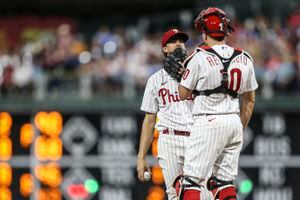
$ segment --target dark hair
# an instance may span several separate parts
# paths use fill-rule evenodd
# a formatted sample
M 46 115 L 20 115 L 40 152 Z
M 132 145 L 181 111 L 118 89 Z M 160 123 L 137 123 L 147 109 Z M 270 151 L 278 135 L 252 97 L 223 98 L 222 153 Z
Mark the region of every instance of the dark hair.
M 167 57 L 168 54 L 162 50 L 163 56 L 166 57 Z

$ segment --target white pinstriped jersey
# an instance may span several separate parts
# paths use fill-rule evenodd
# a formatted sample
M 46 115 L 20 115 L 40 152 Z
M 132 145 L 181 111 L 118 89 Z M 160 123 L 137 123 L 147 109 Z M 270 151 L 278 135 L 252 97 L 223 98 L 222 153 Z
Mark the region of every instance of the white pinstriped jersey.
M 187 69 L 180 84 L 188 89 L 201 91 L 214 89 L 221 85 L 223 65 L 219 58 L 213 54 L 198 47 L 188 59 L 186 59 L 187 65 Z M 255 76 L 252 58 L 245 52 L 232 59 L 228 69 L 228 88 L 234 91 L 241 95 L 245 92 L 257 90 L 258 85 Z M 211 94 L 210 96 L 200 95 L 195 98 L 194 102 L 193 115 L 206 114 L 218 114 L 239 113 L 239 98 L 234 98 L 227 94 L 217 93 L 219 94 Z M 215 45 L 211 47 L 223 58 L 230 58 L 235 49 L 227 45 Z
M 192 97 L 185 101 L 181 101 L 179 97 L 178 87 L 179 83 L 174 79 L 163 69 L 162 69 L 152 75 L 148 80 L 144 94 L 143 101 L 142 100 L 141 110 L 151 113 L 156 113 L 159 120 L 156 124 L 157 131 L 161 131 L 167 128 L 175 130 L 184 131 L 189 131 L 188 125 L 192 125 L 193 121 L 191 112 L 193 104 Z

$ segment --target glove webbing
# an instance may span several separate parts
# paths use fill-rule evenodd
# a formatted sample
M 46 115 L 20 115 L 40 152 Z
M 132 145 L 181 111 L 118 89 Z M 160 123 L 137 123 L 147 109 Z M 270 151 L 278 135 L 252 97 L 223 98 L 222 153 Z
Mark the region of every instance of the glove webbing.
M 177 80 L 177 82 L 180 82 L 181 79 L 183 74 L 179 74 L 179 70 L 184 67 L 180 64 L 181 61 L 181 63 L 186 59 L 187 55 L 185 50 L 179 47 L 180 48 L 177 48 L 167 56 L 164 60 L 163 68 L 165 69 L 165 70 L 169 75 Z

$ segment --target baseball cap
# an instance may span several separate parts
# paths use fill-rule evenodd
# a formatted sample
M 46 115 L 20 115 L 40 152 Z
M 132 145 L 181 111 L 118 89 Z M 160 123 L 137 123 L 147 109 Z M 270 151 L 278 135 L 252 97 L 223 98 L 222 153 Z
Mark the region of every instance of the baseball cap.
M 185 43 L 188 39 L 188 35 L 186 33 L 182 32 L 177 29 L 171 29 L 169 30 L 163 34 L 163 36 L 161 42 L 162 47 L 165 47 L 168 42 L 175 37 L 177 37 L 181 38 Z

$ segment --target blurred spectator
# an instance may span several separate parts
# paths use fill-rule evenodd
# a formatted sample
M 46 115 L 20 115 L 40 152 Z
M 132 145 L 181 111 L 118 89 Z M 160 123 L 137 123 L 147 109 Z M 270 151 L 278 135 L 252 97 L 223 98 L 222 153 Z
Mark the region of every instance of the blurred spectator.
M 293 54 L 296 65 L 297 73 L 297 80 L 299 84 L 300 80 L 300 4 L 297 6 L 296 6 L 294 10 L 290 15 L 288 19 L 289 36 L 288 41 L 289 39 L 289 44 L 292 46 L 293 50 L 295 52 L 294 56 Z
M 162 30 L 140 31 L 140 19 L 136 25 L 125 26 L 121 25 L 111 27 L 105 24 L 101 24 L 98 29 L 91 37 L 89 44 L 85 34 L 76 32 L 72 23 L 64 23 L 56 27 L 56 30 L 43 28 L 27 28 L 21 35 L 19 43 L 9 50 L 10 44 L 6 42 L 6 32 L 0 32 L 0 82 L 2 96 L 18 95 L 23 94 L 32 97 L 36 90 L 44 90 L 44 98 L 50 95 L 56 96 L 60 93 L 67 97 L 69 92 L 75 95 L 81 87 L 81 97 L 104 96 L 122 96 L 133 97 L 144 89 L 147 78 L 161 67 L 161 53 L 159 36 Z M 273 91 L 269 94 L 280 94 L 299 93 L 300 72 L 300 13 L 298 7 L 288 17 L 288 24 L 282 24 L 278 21 L 271 20 L 264 16 L 258 15 L 240 22 L 236 18 L 234 22 L 237 26 L 235 33 L 229 38 L 228 43 L 234 46 L 238 46 L 248 51 L 253 55 L 256 74 L 260 87 L 258 93 L 263 92 L 264 85 Z M 185 30 L 191 35 L 186 47 L 189 51 L 202 42 L 194 29 L 185 24 Z M 186 15 L 181 15 L 181 21 L 185 19 Z M 87 93 L 87 88 L 92 91 Z M 45 83 L 45 87 L 40 87 Z

